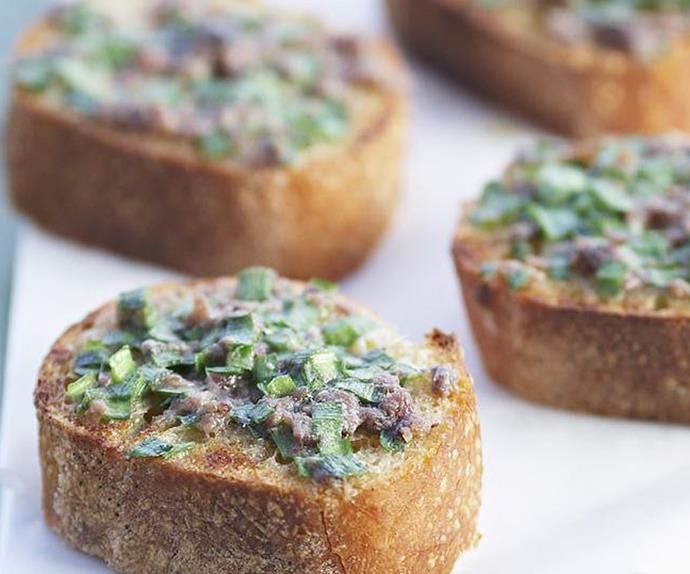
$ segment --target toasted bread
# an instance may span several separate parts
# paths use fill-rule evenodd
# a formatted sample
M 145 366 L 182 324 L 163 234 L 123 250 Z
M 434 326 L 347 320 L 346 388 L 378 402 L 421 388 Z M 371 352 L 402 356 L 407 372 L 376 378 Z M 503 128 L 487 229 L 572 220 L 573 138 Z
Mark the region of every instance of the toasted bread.
M 258 166 L 231 159 L 207 159 L 184 140 L 153 132 L 127 129 L 99 122 L 39 95 L 15 88 L 12 94 L 6 133 L 6 154 L 9 192 L 14 206 L 44 228 L 74 240 L 197 275 L 211 275 L 234 272 L 251 263 L 272 266 L 288 277 L 337 279 L 359 266 L 378 242 L 392 215 L 400 189 L 400 166 L 407 115 L 404 87 L 374 83 L 359 88 L 350 105 L 351 125 L 346 136 L 337 142 L 316 145 L 302 152 L 294 164 Z M 51 25 L 43 22 L 26 32 L 17 51 L 24 56 L 38 53 L 52 42 Z M 372 54 L 395 74 L 404 74 L 401 60 L 389 44 L 383 42 L 371 44 Z
M 479 428 L 471 382 L 455 338 L 434 330 L 421 348 L 400 341 L 386 350 L 394 356 L 429 364 L 441 362 L 452 365 L 460 375 L 458 387 L 446 397 L 432 399 L 442 419 L 398 454 L 365 445 L 355 454 L 367 460 L 375 470 L 359 476 L 323 482 L 299 476 L 292 465 L 281 461 L 273 446 L 240 428 L 228 428 L 227 432 L 204 440 L 186 454 L 172 458 L 132 458 L 127 454 L 143 435 L 123 421 L 100 422 L 76 413 L 66 396 L 76 355 L 93 332 L 109 332 L 116 323 L 116 304 L 108 303 L 66 331 L 57 341 L 43 363 L 35 395 L 39 421 L 44 513 L 48 525 L 75 548 L 102 558 L 115 570 L 128 574 L 183 572 L 357 574 L 450 573 L 458 555 L 477 543 L 476 521 L 479 504 L 481 472 Z M 197 293 L 211 294 L 235 290 L 232 278 L 155 287 L 147 292 L 155 305 Z M 411 391 L 416 401 L 428 401 L 429 388 L 413 385 Z M 356 309 L 342 297 L 339 304 Z
M 686 38 L 672 40 L 669 49 L 651 58 L 589 44 L 577 45 L 558 43 L 530 24 L 528 18 L 503 18 L 501 4 L 490 8 L 472 0 L 388 0 L 387 4 L 394 27 L 405 43 L 425 57 L 449 71 L 470 88 L 563 134 L 585 136 L 607 133 L 656 133 L 674 129 L 687 130 L 690 126 L 690 89 L 683 80 L 683 72 L 690 64 L 690 46 Z
M 550 244 L 536 227 L 528 233 L 524 231 L 535 224 L 524 212 L 511 222 L 492 224 L 483 229 L 472 218 L 481 202 L 469 204 L 454 237 L 453 254 L 469 318 L 488 373 L 495 381 L 527 399 L 551 406 L 606 415 L 690 423 L 690 368 L 684 350 L 690 340 L 690 305 L 685 263 L 669 263 L 684 246 L 683 236 L 672 235 L 682 228 L 685 215 L 677 204 L 665 205 L 664 201 L 684 201 L 686 191 L 663 184 L 658 195 L 641 195 L 644 206 L 631 205 L 626 213 L 594 212 L 589 221 L 596 222 L 606 217 L 635 221 L 627 231 L 618 230 L 610 242 L 590 231 L 586 238 L 565 236 Z M 494 186 L 501 185 L 511 195 L 511 180 L 529 198 L 530 182 L 521 178 L 530 159 L 519 159 Z M 592 166 L 587 157 L 602 157 L 590 143 L 566 152 L 571 165 Z M 534 246 L 528 255 L 517 255 L 510 234 L 521 226 L 519 231 Z M 650 220 L 660 205 L 676 218 L 665 228 Z M 642 237 L 652 241 L 670 241 L 661 245 L 662 254 L 643 254 Z M 590 194 L 586 186 L 566 201 L 583 203 L 577 193 Z M 671 138 L 671 145 L 687 146 L 687 140 Z M 577 225 L 586 227 L 586 220 L 580 219 Z M 631 253 L 642 253 L 638 262 Z M 635 197 L 634 185 L 628 193 Z

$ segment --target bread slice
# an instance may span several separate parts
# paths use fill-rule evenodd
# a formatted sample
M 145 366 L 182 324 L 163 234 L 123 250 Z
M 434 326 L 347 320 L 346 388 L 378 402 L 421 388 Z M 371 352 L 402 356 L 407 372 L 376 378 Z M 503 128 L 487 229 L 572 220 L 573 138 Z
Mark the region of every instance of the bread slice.
M 44 513 L 48 526 L 77 549 L 102 558 L 115 570 L 126 574 L 161 574 L 169 572 L 287 573 L 335 574 L 450 573 L 458 555 L 477 543 L 476 521 L 480 499 L 481 463 L 479 428 L 472 385 L 456 339 L 435 329 L 419 347 L 403 341 L 365 311 L 339 296 L 321 293 L 326 306 L 334 302 L 340 313 L 360 313 L 379 325 L 376 337 L 388 341 L 383 347 L 392 357 L 422 366 L 444 363 L 458 372 L 458 383 L 441 394 L 432 392 L 428 378 L 417 379 L 406 386 L 416 407 L 437 417 L 431 428 L 415 436 L 402 452 L 385 452 L 375 439 L 354 439 L 355 457 L 369 465 L 366 474 L 340 479 L 304 478 L 278 454 L 270 440 L 254 437 L 247 429 L 232 425 L 196 441 L 194 448 L 169 459 L 131 457 L 133 445 L 141 444 L 160 418 L 154 414 L 143 426 L 127 421 L 102 422 L 94 409 L 78 414 L 65 389 L 74 379 L 74 361 L 88 341 L 113 331 L 117 323 L 117 304 L 111 301 L 66 331 L 55 343 L 42 365 L 35 396 L 39 423 Z M 223 306 L 235 302 L 236 280 L 228 279 L 161 285 L 147 290 L 149 299 L 160 313 L 190 296 Z M 307 287 L 281 280 L 280 289 L 299 293 Z
M 620 228 L 609 246 L 601 236 L 565 238 L 550 244 L 538 230 L 532 233 L 533 251 L 525 256 L 516 254 L 510 238 L 519 228 L 524 238 L 532 221 L 527 217 L 482 229 L 472 215 L 485 200 L 468 205 L 454 237 L 453 254 L 469 318 L 487 370 L 495 381 L 528 400 L 552 406 L 607 415 L 690 423 L 690 369 L 685 353 L 690 336 L 690 304 L 686 262 L 671 264 L 687 243 L 688 237 L 674 235 L 688 216 L 673 201 L 684 201 L 688 190 L 667 182 L 651 195 L 645 195 L 625 213 L 607 215 L 603 209 L 594 213 L 593 218 L 620 217 L 636 228 L 643 221 L 642 230 L 628 238 Z M 594 165 L 594 159 L 616 149 L 634 165 L 634 156 L 625 156 L 639 140 L 617 141 L 567 148 L 556 165 Z M 655 145 L 662 151 L 641 160 L 655 162 L 662 156 L 684 158 L 674 154 L 689 149 L 686 137 L 643 141 L 642 158 Z M 529 180 L 520 179 L 526 165 L 534 170 L 535 160 L 518 159 L 484 196 L 496 192 L 496 184 L 511 192 L 511 181 L 519 183 L 523 193 L 529 193 Z M 634 259 L 634 253 L 650 252 L 642 242 L 644 236 L 664 254 L 640 255 L 641 262 Z M 678 216 L 667 229 L 659 226 L 660 209 Z M 675 243 L 659 246 L 664 237 L 674 238 Z M 634 183 L 626 193 L 634 199 Z M 578 202 L 577 193 L 567 201 Z M 582 195 L 591 193 L 591 189 L 583 188 Z
M 651 58 L 589 44 L 574 44 L 556 42 L 533 24 L 540 17 L 526 8 L 528 14 L 504 15 L 510 11 L 500 4 L 490 7 L 477 0 L 386 0 L 393 25 L 404 42 L 420 54 L 453 74 L 468 87 L 563 134 L 585 136 L 609 133 L 657 133 L 672 129 L 688 129 L 690 125 L 690 88 L 683 80 L 684 72 L 690 64 L 690 45 L 685 37 L 672 39 L 670 48 Z
M 206 159 L 184 140 L 147 131 L 125 129 L 93 120 L 50 99 L 15 88 L 12 93 L 6 132 L 6 157 L 9 192 L 14 206 L 47 230 L 84 243 L 200 276 L 234 272 L 252 263 L 272 266 L 288 277 L 337 279 L 359 267 L 378 242 L 391 218 L 400 190 L 400 165 L 408 114 L 403 83 L 372 83 L 357 87 L 350 103 L 351 126 L 345 137 L 335 143 L 319 144 L 304 151 L 293 164 L 258 166 L 229 159 Z M 25 33 L 17 49 L 21 56 L 36 54 L 52 43 L 54 35 L 48 22 L 40 23 Z M 369 41 L 370 56 L 395 77 L 405 74 L 399 56 L 388 43 Z

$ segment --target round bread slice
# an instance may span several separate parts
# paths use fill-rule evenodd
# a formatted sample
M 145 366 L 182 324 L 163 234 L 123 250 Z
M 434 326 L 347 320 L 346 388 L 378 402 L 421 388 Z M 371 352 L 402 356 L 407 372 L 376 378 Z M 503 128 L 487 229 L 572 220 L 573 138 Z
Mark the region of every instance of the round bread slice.
M 223 156 L 231 146 L 244 146 L 243 130 L 251 131 L 249 120 L 201 118 L 201 125 L 187 125 L 184 113 L 169 119 L 171 109 L 159 109 L 158 104 L 126 103 L 136 91 L 127 91 L 121 104 L 103 119 L 76 88 L 68 88 L 71 105 L 42 86 L 40 59 L 60 41 L 54 17 L 48 17 L 24 34 L 18 48 L 19 64 L 30 62 L 28 69 L 17 68 L 17 82 L 11 97 L 6 133 L 6 157 L 10 197 L 15 207 L 46 229 L 77 241 L 200 276 L 233 273 L 248 265 L 269 265 L 287 276 L 305 279 L 312 277 L 339 278 L 361 265 L 385 231 L 396 205 L 400 187 L 400 165 L 407 119 L 404 70 L 397 52 L 384 41 L 338 36 L 321 30 L 330 51 L 323 59 L 339 58 L 342 73 L 348 75 L 338 101 L 347 111 L 346 127 L 331 134 L 333 122 L 319 126 L 320 136 L 294 153 L 269 137 L 255 143 L 259 152 L 248 157 Z M 253 8 L 280 28 L 305 19 Z M 308 110 L 298 121 L 305 125 L 296 137 L 312 138 L 313 117 Z M 220 43 L 229 41 L 205 19 L 199 26 L 204 34 L 218 33 Z M 291 55 L 289 49 L 267 57 L 277 66 Z M 214 131 L 227 120 L 236 136 Z M 69 68 L 69 80 L 82 81 L 83 67 L 75 73 Z M 203 148 L 188 134 L 203 131 Z M 50 64 L 48 73 L 63 74 L 62 67 Z M 168 81 L 170 72 L 162 71 L 155 80 Z M 100 97 L 109 98 L 112 90 L 103 95 L 97 84 L 93 91 Z M 118 30 L 127 35 L 130 24 L 120 24 Z M 209 84 L 212 98 L 215 79 L 212 69 Z M 184 74 L 199 74 L 191 63 Z M 228 107 L 214 110 L 224 118 Z M 326 91 L 333 77 L 323 80 Z M 266 95 L 267 107 L 275 103 Z M 283 137 L 278 126 L 275 138 Z M 250 47 L 254 37 L 247 32 Z M 230 2 L 231 7 L 248 3 Z
M 576 3 L 494 2 L 482 0 L 387 0 L 391 20 L 402 40 L 418 53 L 451 73 L 470 88 L 561 133 L 576 136 L 615 133 L 654 133 L 690 127 L 690 89 L 682 79 L 684 70 L 690 65 L 687 17 L 683 11 L 636 9 L 622 3 L 581 3 L 581 14 Z M 591 20 L 583 11 L 589 7 Z
M 131 574 L 185 572 L 355 574 L 450 573 L 459 554 L 476 545 L 481 475 L 480 435 L 472 385 L 455 338 L 434 329 L 421 347 L 402 340 L 376 317 L 323 287 L 277 279 L 269 270 L 252 268 L 233 278 L 164 285 L 126 294 L 95 311 L 61 335 L 44 361 L 35 395 L 39 423 L 44 512 L 47 525 L 75 548 L 102 558 L 116 571 Z
M 608 415 L 690 423 L 690 367 L 685 354 L 690 337 L 690 287 L 688 279 L 690 180 L 690 142 L 684 137 L 613 139 L 562 147 L 542 146 L 519 156 L 500 178 L 487 185 L 479 202 L 468 205 L 455 235 L 453 251 L 468 314 L 487 369 L 495 381 L 527 399 L 552 406 Z

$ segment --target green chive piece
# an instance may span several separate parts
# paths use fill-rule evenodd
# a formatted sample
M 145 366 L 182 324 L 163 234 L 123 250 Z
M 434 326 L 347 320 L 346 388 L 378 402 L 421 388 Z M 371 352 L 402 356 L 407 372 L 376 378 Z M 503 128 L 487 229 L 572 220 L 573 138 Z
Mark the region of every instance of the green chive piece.
M 81 354 L 75 359 L 73 370 L 77 375 L 84 375 L 90 373 L 98 373 L 108 361 L 109 354 L 105 348 L 100 348 L 95 350 L 91 350 Z
M 148 330 L 154 327 L 156 319 L 156 310 L 154 306 L 148 302 L 146 292 L 142 289 L 126 292 L 119 296 L 117 310 L 117 317 L 119 326 L 124 329 L 141 330 Z
M 95 373 L 89 373 L 84 375 L 77 380 L 69 384 L 66 389 L 66 395 L 70 402 L 76 403 L 82 400 L 87 390 L 95 386 L 97 379 Z
M 153 436 L 146 439 L 129 450 L 126 455 L 126 458 L 152 458 L 159 457 L 168 459 L 186 452 L 195 446 L 194 442 L 174 443 L 166 441 L 158 437 Z
M 265 383 L 264 389 L 266 394 L 273 397 L 284 397 L 292 394 L 296 389 L 296 385 L 293 379 L 288 375 L 279 375 L 266 384 Z
M 236 406 L 232 409 L 231 414 L 232 419 L 238 423 L 245 426 L 251 424 L 260 424 L 267 420 L 273 413 L 274 409 L 266 401 L 260 401 L 256 404 L 250 403 Z
M 255 323 L 253 313 L 246 313 L 246 314 L 234 316 L 223 319 L 222 323 L 205 336 L 201 342 L 201 346 L 205 348 L 217 342 L 222 339 L 227 339 L 229 343 L 238 344 L 250 344 L 254 342 L 255 336 Z
M 364 474 L 367 470 L 366 465 L 352 454 L 339 455 L 320 455 L 309 457 L 295 457 L 295 463 L 299 475 L 308 478 L 339 478 L 341 479 Z
M 530 204 L 527 209 L 528 216 L 535 222 L 542 233 L 548 240 L 555 241 L 562 239 L 575 231 L 578 225 L 578 217 L 571 211 L 566 209 L 552 208 L 546 208 L 536 204 Z
M 338 288 L 338 284 L 334 282 L 318 278 L 312 278 L 309 283 L 315 286 L 324 291 L 331 292 L 335 292 Z
M 609 180 L 602 179 L 598 179 L 591 182 L 591 192 L 597 204 L 603 208 L 615 212 L 624 213 L 630 211 L 634 205 L 632 198 L 628 195 L 622 185 Z
M 108 362 L 111 372 L 114 383 L 122 383 L 136 371 L 137 366 L 134 360 L 129 346 L 124 346 L 111 356 Z
M 319 403 L 314 406 L 312 413 L 312 424 L 314 432 L 317 436 L 319 452 L 323 455 L 340 454 L 348 454 L 351 450 L 350 441 L 342 438 L 342 409 L 341 405 L 334 403 Z
M 512 269 L 507 273 L 507 279 L 508 285 L 510 289 L 517 290 L 521 289 L 525 287 L 529 284 L 530 280 L 530 276 L 527 270 L 522 268 Z
M 253 267 L 245 269 L 238 274 L 237 298 L 241 300 L 256 301 L 265 301 L 271 296 L 276 278 L 275 272 L 271 269 L 263 267 Z
M 229 134 L 219 130 L 203 136 L 198 140 L 198 144 L 201 154 L 208 159 L 219 159 L 232 156 L 236 153 L 237 148 L 236 144 L 232 140 Z
M 326 344 L 348 348 L 354 344 L 358 338 L 366 332 L 369 326 L 368 321 L 361 317 L 343 317 L 334 320 L 325 325 L 322 330 L 323 337 Z
M 195 365 L 195 357 L 188 353 L 179 352 L 179 350 L 162 348 L 153 352 L 151 357 L 156 367 L 163 368 L 190 367 Z
M 398 453 L 403 451 L 405 447 L 405 444 L 401 437 L 397 434 L 392 433 L 388 431 L 381 431 L 379 438 L 381 447 L 388 452 L 393 453 Z
M 13 72 L 13 76 L 16 83 L 22 88 L 31 92 L 43 92 L 49 87 L 52 74 L 49 61 L 41 59 L 27 59 L 17 63 Z
M 256 382 L 259 383 L 264 383 L 277 375 L 277 360 L 276 356 L 272 354 L 262 355 L 255 358 L 253 375 Z
M 254 366 L 254 349 L 253 345 L 247 344 L 241 344 L 234 347 L 229 353 L 227 359 L 227 368 L 231 370 L 237 375 L 252 371 Z
M 284 425 L 282 425 L 271 429 L 270 434 L 282 458 L 286 460 L 291 460 L 295 457 L 296 446 L 293 434 L 291 429 Z
M 332 352 L 323 350 L 324 351 L 318 351 L 310 355 L 305 362 L 303 369 L 303 373 L 310 391 L 321 387 L 338 377 L 339 373 L 337 357 Z
M 337 380 L 334 385 L 337 388 L 350 392 L 362 400 L 369 403 L 375 403 L 378 399 L 378 392 L 375 385 L 370 382 L 364 380 L 346 379 Z
M 102 416 L 103 420 L 128 420 L 131 415 L 131 401 L 127 400 L 111 399 L 105 399 L 106 409 Z
M 623 287 L 626 279 L 627 269 L 623 263 L 616 261 L 610 261 L 602 266 L 598 271 L 596 275 L 596 284 L 598 292 L 603 296 L 608 297 L 614 297 L 619 294 Z

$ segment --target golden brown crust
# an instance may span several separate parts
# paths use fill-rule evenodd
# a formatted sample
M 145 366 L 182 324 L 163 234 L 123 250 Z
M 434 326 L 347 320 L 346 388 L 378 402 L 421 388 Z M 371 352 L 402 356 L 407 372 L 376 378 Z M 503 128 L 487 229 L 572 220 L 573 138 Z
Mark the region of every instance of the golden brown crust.
M 690 317 L 651 312 L 637 313 L 555 303 L 509 289 L 505 282 L 486 282 L 481 278 L 476 254 L 462 235 L 457 234 L 453 252 L 470 321 L 487 370 L 495 381 L 529 400 L 562 408 L 608 415 L 690 423 L 690 361 L 686 355 L 690 340 Z
M 690 87 L 682 78 L 690 63 L 690 43 L 678 42 L 662 57 L 649 62 L 621 53 L 583 47 L 571 48 L 516 33 L 500 24 L 485 10 L 471 6 L 469 0 L 387 0 L 392 21 L 399 35 L 410 47 L 452 73 L 461 81 L 486 96 L 541 122 L 550 128 L 569 135 L 586 136 L 609 132 L 632 133 L 651 133 L 690 128 Z
M 376 90 L 377 108 L 345 145 L 313 150 L 292 168 L 253 168 L 227 162 L 205 161 L 182 145 L 171 145 L 151 136 L 103 127 L 70 112 L 47 105 L 40 98 L 15 90 L 11 99 L 6 134 L 6 156 L 9 194 L 15 206 L 46 229 L 82 242 L 200 276 L 232 273 L 248 265 L 269 265 L 288 277 L 338 279 L 360 265 L 378 242 L 393 213 L 400 189 L 400 166 L 407 121 L 405 94 L 397 88 Z M 390 45 L 380 44 L 380 55 L 403 75 L 402 62 Z M 29 31 L 21 43 L 22 50 L 33 49 L 41 27 Z
M 117 439 L 117 423 L 112 431 L 79 425 L 66 412 L 62 401 L 66 375 L 72 362 L 74 341 L 104 313 L 112 313 L 112 304 L 105 306 L 65 332 L 55 344 L 42 366 L 35 397 L 39 421 L 44 513 L 49 526 L 77 549 L 102 557 L 111 567 L 126 574 L 187 572 L 351 574 L 387 574 L 450 573 L 457 556 L 477 543 L 476 522 L 480 502 L 481 460 L 479 428 L 471 380 L 464 367 L 456 338 L 434 331 L 427 340 L 427 348 L 437 360 L 454 364 L 461 374 L 462 383 L 443 422 L 422 438 L 425 446 L 390 472 L 329 486 L 302 479 L 269 480 L 240 453 L 227 448 L 204 453 L 205 463 L 195 464 L 178 460 L 126 459 Z

